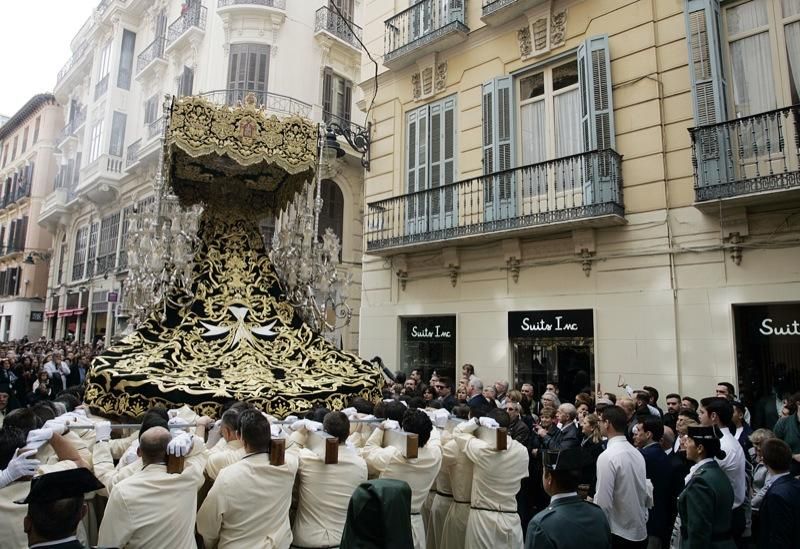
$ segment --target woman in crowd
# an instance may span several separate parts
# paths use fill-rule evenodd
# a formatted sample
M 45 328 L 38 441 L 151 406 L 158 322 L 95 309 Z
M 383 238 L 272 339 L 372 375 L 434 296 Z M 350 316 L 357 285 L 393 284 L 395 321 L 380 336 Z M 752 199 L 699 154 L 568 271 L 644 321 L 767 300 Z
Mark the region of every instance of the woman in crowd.
M 458 404 L 466 404 L 467 402 L 467 392 L 464 386 L 460 385 L 457 390 L 456 393 L 456 397 Z
M 773 429 L 775 436 L 788 444 L 791 450 L 793 456 L 800 455 L 800 414 L 797 412 L 800 407 L 800 393 L 796 393 L 788 399 L 786 406 L 790 415 L 780 418 Z M 793 458 L 792 463 L 791 474 L 796 475 L 800 474 L 800 462 Z
M 687 478 L 686 485 L 678 499 L 680 543 L 681 549 L 735 549 L 736 546 L 730 534 L 732 523 L 732 510 L 734 498 L 733 489 L 725 473 L 719 466 L 716 460 L 723 460 L 726 455 L 719 445 L 722 433 L 717 426 L 692 426 L 687 428 L 687 434 L 684 440 L 688 459 L 694 463 Z
M 50 400 L 54 397 L 50 383 L 49 377 L 47 371 L 41 369 L 38 373 L 36 381 L 34 381 L 32 388 L 32 394 L 29 400 L 32 403 L 41 400 Z
M 750 503 L 752 511 L 751 522 L 752 539 L 758 539 L 759 515 L 758 511 L 769 487 L 766 483 L 767 482 L 768 470 L 766 466 L 763 462 L 761 447 L 764 441 L 775 438 L 774 434 L 771 430 L 765 429 L 757 429 L 749 437 L 754 449 L 755 454 L 753 462 L 752 489 L 753 494 Z
M 581 421 L 581 429 L 583 437 L 581 444 L 585 464 L 581 476 L 581 484 L 585 484 L 589 486 L 588 491 L 589 495 L 593 495 L 595 491 L 596 479 L 596 467 L 597 459 L 604 449 L 599 418 L 596 414 L 587 414 Z
M 428 386 L 423 389 L 422 393 L 422 397 L 426 404 L 427 404 L 434 400 L 436 397 L 434 389 L 430 386 Z
M 547 391 L 541 396 L 541 402 L 542 408 L 549 407 L 557 410 L 561 403 L 557 396 L 553 392 Z

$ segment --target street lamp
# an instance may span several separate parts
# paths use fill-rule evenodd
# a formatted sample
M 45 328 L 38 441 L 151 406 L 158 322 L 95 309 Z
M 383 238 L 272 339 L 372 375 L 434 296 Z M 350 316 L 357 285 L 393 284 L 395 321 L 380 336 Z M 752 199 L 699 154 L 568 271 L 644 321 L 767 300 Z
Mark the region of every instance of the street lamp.
M 30 250 L 27 255 L 23 261 L 23 264 L 30 265 L 34 265 L 36 262 L 36 260 L 45 261 L 49 261 L 52 257 L 52 253 L 48 251 Z

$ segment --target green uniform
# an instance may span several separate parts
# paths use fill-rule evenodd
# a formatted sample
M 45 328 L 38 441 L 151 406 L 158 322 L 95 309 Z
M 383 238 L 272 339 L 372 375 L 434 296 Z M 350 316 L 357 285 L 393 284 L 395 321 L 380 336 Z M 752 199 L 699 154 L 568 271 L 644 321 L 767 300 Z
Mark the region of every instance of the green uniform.
M 525 549 L 571 549 L 580 547 L 582 549 L 611 549 L 611 534 L 605 514 L 598 506 L 584 501 L 575 495 L 556 499 L 544 510 L 535 515 L 528 525 L 525 544 Z
M 681 549 L 735 549 L 736 546 L 731 535 L 731 522 L 734 497 L 732 487 L 726 475 L 720 468 L 716 461 L 710 460 L 700 466 L 695 472 L 678 498 L 678 510 L 681 522 Z

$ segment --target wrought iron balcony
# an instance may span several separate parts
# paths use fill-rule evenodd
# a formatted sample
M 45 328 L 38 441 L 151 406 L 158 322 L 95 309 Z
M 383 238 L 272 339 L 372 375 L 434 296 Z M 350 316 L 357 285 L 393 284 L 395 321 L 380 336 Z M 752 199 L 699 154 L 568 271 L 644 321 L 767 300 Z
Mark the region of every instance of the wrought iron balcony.
M 163 117 L 160 117 L 155 120 L 147 124 L 147 131 L 148 139 L 152 139 L 161 135 L 163 131 L 163 124 L 164 120 Z
M 128 169 L 138 162 L 139 158 L 139 154 L 142 142 L 142 139 L 139 139 L 128 146 L 126 157 L 126 163 L 125 167 Z
M 621 156 L 612 149 L 584 153 L 481 176 L 450 184 L 369 203 L 366 217 L 367 251 L 379 255 L 387 255 L 480 237 L 505 238 L 522 233 L 549 232 L 585 226 L 602 226 L 624 224 L 622 188 Z
M 285 10 L 286 6 L 285 0 L 218 0 L 218 8 L 224 8 L 241 5 L 261 6 Z
M 96 84 L 95 88 L 94 99 L 96 101 L 106 93 L 108 88 L 109 79 L 109 75 L 108 73 Z
M 362 38 L 362 28 L 351 21 L 347 21 L 328 6 L 323 6 L 316 11 L 315 33 L 325 32 L 343 41 L 350 46 L 360 51 L 361 49 L 359 42 Z
M 524 12 L 537 5 L 544 3 L 547 0 L 483 0 L 482 5 L 481 19 L 488 24 L 493 25 L 499 25 L 524 14 Z
M 180 38 L 187 34 L 191 30 L 195 29 L 200 32 L 205 32 L 207 16 L 207 8 L 199 4 L 191 4 L 189 8 L 168 27 L 166 47 L 168 49 L 176 45 Z
M 140 74 L 155 61 L 159 59 L 164 60 L 164 53 L 167 39 L 162 36 L 157 38 L 140 53 L 137 59 L 137 75 Z
M 431 52 L 444 50 L 466 39 L 469 29 L 465 23 L 466 0 L 423 0 L 385 21 L 385 42 L 384 65 L 392 69 L 400 68 Z
M 698 203 L 720 199 L 747 198 L 751 200 L 770 200 L 776 191 L 795 189 L 800 191 L 800 105 L 787 107 L 711 125 L 702 126 L 690 129 L 692 144 L 692 158 L 695 180 L 695 199 Z
M 89 42 L 82 42 L 78 47 L 70 58 L 57 74 L 57 85 L 61 83 L 68 73 L 84 59 L 91 48 Z
M 76 135 L 79 128 L 85 123 L 87 108 L 84 106 L 78 108 L 73 116 L 72 120 L 65 125 L 60 134 L 58 139 L 58 143 L 61 144 L 67 139 Z
M 242 89 L 226 89 L 205 92 L 198 95 L 211 102 L 222 105 L 235 106 L 243 103 L 248 95 L 253 94 L 257 105 L 265 111 L 288 114 L 296 114 L 305 117 L 309 117 L 312 109 L 312 105 L 287 96 L 271 92 L 257 91 Z

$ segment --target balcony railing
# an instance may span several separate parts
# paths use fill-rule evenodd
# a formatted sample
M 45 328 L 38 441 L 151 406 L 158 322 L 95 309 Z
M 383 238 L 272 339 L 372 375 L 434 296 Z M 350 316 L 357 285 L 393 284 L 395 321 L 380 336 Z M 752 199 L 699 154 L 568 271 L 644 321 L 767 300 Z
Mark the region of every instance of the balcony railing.
M 90 50 L 90 46 L 88 42 L 83 42 L 78 47 L 70 58 L 57 74 L 57 84 L 61 82 L 69 71 L 82 60 L 85 55 Z
M 385 22 L 385 48 L 384 63 L 388 62 L 401 56 L 416 48 L 432 42 L 454 30 L 470 32 L 465 23 L 466 0 L 422 0 L 396 15 Z
M 105 94 L 108 88 L 109 78 L 109 74 L 107 74 L 96 84 L 94 96 L 94 100 L 98 99 Z
M 61 143 L 67 138 L 75 135 L 78 129 L 85 123 L 86 117 L 86 107 L 80 107 L 76 112 L 70 122 L 68 122 L 62 130 L 59 137 L 58 142 Z
M 141 73 L 150 63 L 157 59 L 164 59 L 164 52 L 166 43 L 166 39 L 162 35 L 162 37 L 157 38 L 140 53 L 137 59 L 137 73 Z
M 31 193 L 31 186 L 30 181 L 20 183 L 15 190 L 8 193 L 8 195 L 4 196 L 0 202 L 0 209 L 5 208 L 23 198 L 30 197 Z
M 223 8 L 238 5 L 253 5 L 262 6 L 280 9 L 286 9 L 286 4 L 285 0 L 218 0 L 218 8 Z
M 697 202 L 742 196 L 800 187 L 800 105 L 787 107 L 711 125 L 702 126 L 690 129 L 692 144 L 692 157 L 695 179 L 695 196 Z
M 169 26 L 167 36 L 167 46 L 169 46 L 189 30 L 193 27 L 195 27 L 201 30 L 205 30 L 207 15 L 207 7 L 197 4 L 192 4 L 184 13 Z
M 147 131 L 148 139 L 152 139 L 156 137 L 161 135 L 163 130 L 163 117 L 160 117 L 155 120 L 147 124 Z
M 139 154 L 141 146 L 142 141 L 143 140 L 139 139 L 128 146 L 126 157 L 126 168 L 129 168 L 139 160 Z
M 258 105 L 262 108 L 268 111 L 290 114 L 297 114 L 304 117 L 308 117 L 312 109 L 312 105 L 296 99 L 276 93 L 259 91 L 235 89 L 226 89 L 206 92 L 198 94 L 209 101 L 221 105 L 236 106 L 244 102 L 248 95 L 253 94 Z
M 375 252 L 439 241 L 513 231 L 607 216 L 623 217 L 621 156 L 611 149 L 584 153 L 477 177 L 368 204 L 367 219 L 367 250 Z
M 361 49 L 359 42 L 362 38 L 362 28 L 351 21 L 347 21 L 337 13 L 327 6 L 323 6 L 316 11 L 316 15 L 315 32 L 325 31 L 342 40 L 356 49 Z

